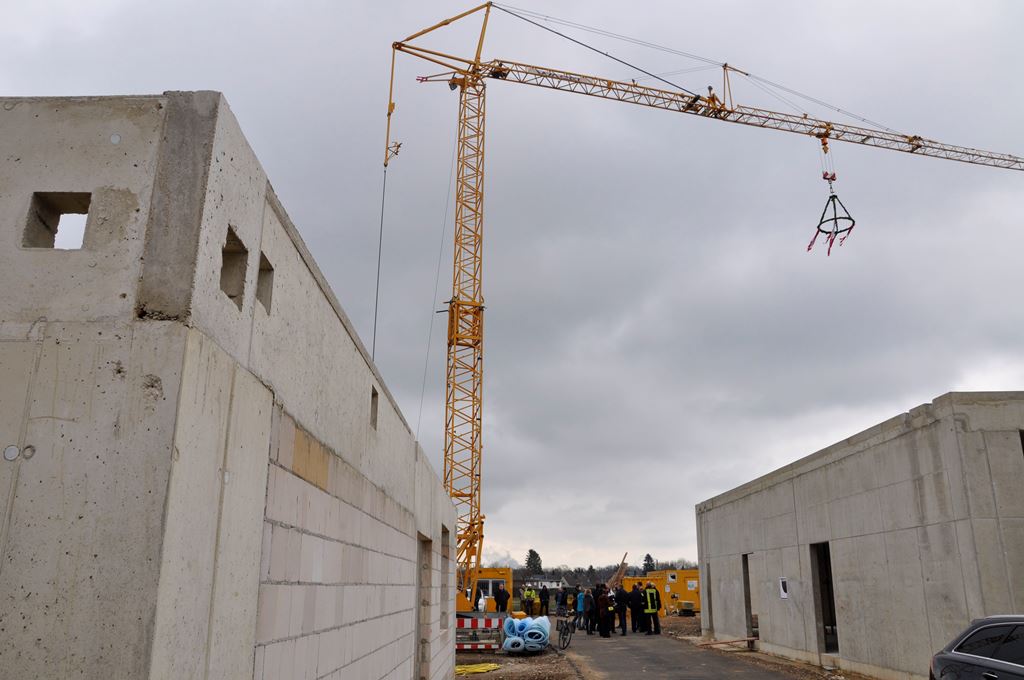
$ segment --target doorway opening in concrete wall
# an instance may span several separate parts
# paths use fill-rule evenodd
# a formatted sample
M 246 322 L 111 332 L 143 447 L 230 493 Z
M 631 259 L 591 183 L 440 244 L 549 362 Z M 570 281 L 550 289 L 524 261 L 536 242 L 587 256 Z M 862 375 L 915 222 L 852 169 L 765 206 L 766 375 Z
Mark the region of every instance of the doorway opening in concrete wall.
M 703 575 L 701 575 L 701 582 L 708 586 L 701 588 L 701 596 L 706 600 L 702 605 L 701 619 L 702 617 L 702 626 L 713 638 L 714 632 L 714 625 L 712 595 L 714 589 L 711 586 L 712 582 L 711 577 L 711 565 L 709 561 L 705 566 L 705 570 Z
M 419 534 L 417 557 L 417 588 L 419 605 L 417 614 L 416 637 L 416 671 L 414 677 L 424 680 L 430 678 L 430 616 L 432 596 L 432 541 L 424 535 Z
M 64 250 L 77 250 L 83 247 L 86 227 L 92 194 L 81 192 L 34 192 L 32 197 L 23 235 L 22 244 L 23 248 L 40 248 Z
M 742 554 L 742 561 L 743 599 L 744 607 L 744 617 L 746 628 L 746 637 L 751 638 L 755 638 L 759 636 L 757 615 L 752 611 L 752 604 L 749 560 L 750 554 Z
M 817 626 L 817 636 L 819 651 L 825 653 L 839 653 L 833 581 L 829 544 L 824 542 L 810 545 L 814 600 Z

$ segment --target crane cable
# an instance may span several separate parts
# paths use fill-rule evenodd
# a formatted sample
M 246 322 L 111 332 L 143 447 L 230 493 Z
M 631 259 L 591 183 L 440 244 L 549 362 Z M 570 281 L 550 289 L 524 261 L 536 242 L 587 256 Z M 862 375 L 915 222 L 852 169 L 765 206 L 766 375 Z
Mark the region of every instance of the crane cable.
M 423 409 L 434 323 L 436 303 L 445 243 L 447 221 L 449 212 L 456 158 L 458 135 L 456 134 L 453 140 L 452 158 L 449 175 L 441 233 L 433 293 L 431 300 L 431 313 L 423 369 L 420 399 L 416 426 L 415 437 L 418 442 Z
M 721 67 L 726 66 L 723 62 L 637 38 L 520 8 L 492 3 L 494 7 L 514 16 L 617 61 L 688 93 L 693 93 L 658 76 L 652 74 L 600 50 L 559 32 L 530 20 L 516 12 L 547 22 L 610 38 L 643 47 Z M 902 134 L 889 127 L 865 117 L 796 90 L 751 73 L 741 73 L 747 77 L 752 84 L 759 84 L 780 90 L 871 126 L 895 134 Z M 664 75 L 671 75 L 701 70 L 702 69 L 684 69 Z M 798 112 L 805 113 L 787 100 L 783 100 L 790 104 Z M 769 92 L 774 98 L 781 99 L 779 95 Z
M 376 281 L 374 307 L 372 339 L 371 344 L 371 361 L 375 361 L 375 350 L 377 326 L 380 285 L 380 280 L 382 249 L 385 203 L 387 172 L 387 166 L 385 165 L 383 171 L 382 191 L 380 215 L 380 221 L 377 260 Z
M 492 3 L 493 7 L 519 19 L 563 38 L 640 72 L 650 77 L 681 91 L 696 97 L 697 94 L 683 87 L 657 75 L 619 58 L 581 41 L 529 19 L 498 4 Z

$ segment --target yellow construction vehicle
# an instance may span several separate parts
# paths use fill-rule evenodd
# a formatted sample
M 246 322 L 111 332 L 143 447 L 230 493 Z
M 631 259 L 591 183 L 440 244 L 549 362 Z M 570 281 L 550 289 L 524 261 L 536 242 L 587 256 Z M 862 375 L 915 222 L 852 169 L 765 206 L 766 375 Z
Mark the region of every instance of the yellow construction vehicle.
M 458 590 L 456 597 L 456 613 L 466 613 L 476 611 L 483 613 L 494 613 L 496 609 L 494 597 L 498 583 L 503 583 L 510 596 L 509 605 L 511 600 L 513 581 L 513 575 L 511 567 L 478 567 L 473 569 L 465 581 L 471 586 L 465 590 Z
M 484 40 L 492 8 L 532 24 L 541 26 L 510 8 L 489 1 L 393 43 L 384 162 L 385 170 L 402 145 L 391 141 L 391 126 L 394 110 L 394 67 L 398 52 L 412 55 L 443 68 L 444 73 L 418 78 L 422 82 L 442 82 L 459 93 L 453 283 L 448 310 L 444 484 L 457 509 L 458 612 L 472 611 L 468 593 L 475 593 L 475 580 L 486 578 L 480 568 L 484 518 L 481 512 L 483 331 L 482 253 L 485 119 L 486 80 L 528 85 L 618 101 L 721 121 L 800 134 L 817 139 L 825 159 L 823 177 L 831 187 L 836 178 L 827 153 L 832 140 L 999 168 L 1024 170 L 1024 158 L 942 143 L 916 135 L 830 122 L 803 114 L 791 114 L 735 104 L 729 74 L 750 75 L 728 64 L 722 64 L 723 90 L 721 99 L 710 87 L 707 96 L 688 91 L 654 74 L 636 69 L 674 89 L 666 89 L 504 59 L 482 59 Z M 414 40 L 472 15 L 482 15 L 482 24 L 473 57 L 462 57 L 412 44 Z M 853 220 L 832 193 L 822 217 L 815 235 L 824 234 L 830 249 L 838 236 L 840 245 L 853 227 Z

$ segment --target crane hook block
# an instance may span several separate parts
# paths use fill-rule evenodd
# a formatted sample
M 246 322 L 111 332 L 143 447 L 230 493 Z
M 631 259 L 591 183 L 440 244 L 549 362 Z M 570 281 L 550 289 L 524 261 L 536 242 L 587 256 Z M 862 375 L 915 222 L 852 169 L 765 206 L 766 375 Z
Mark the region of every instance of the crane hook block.
M 827 255 L 831 255 L 831 250 L 837 239 L 841 247 L 855 226 L 855 221 L 836 194 L 832 192 L 829 196 L 813 236 L 807 247 L 808 253 L 812 250 L 819 236 L 824 235 L 828 244 Z

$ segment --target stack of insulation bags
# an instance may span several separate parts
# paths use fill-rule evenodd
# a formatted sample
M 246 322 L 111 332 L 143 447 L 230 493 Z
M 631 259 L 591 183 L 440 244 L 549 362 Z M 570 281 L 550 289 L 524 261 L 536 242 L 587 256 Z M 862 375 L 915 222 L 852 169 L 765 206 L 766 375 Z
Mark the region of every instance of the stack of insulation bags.
M 506 618 L 503 627 L 505 638 L 503 649 L 508 652 L 537 652 L 542 651 L 549 645 L 550 629 L 550 620 L 545 616 L 535 618 L 527 617 L 523 619 L 517 620 L 510 617 Z

